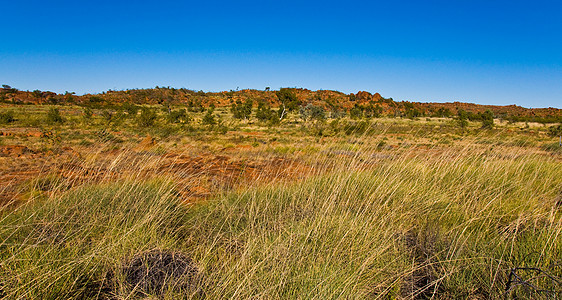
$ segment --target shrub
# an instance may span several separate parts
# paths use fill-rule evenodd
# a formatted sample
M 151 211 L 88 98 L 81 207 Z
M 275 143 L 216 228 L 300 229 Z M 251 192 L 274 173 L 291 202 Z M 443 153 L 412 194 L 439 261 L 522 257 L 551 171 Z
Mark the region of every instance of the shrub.
M 214 114 L 214 110 L 213 108 L 209 108 L 206 113 L 203 117 L 202 120 L 202 124 L 205 125 L 215 125 L 217 122 Z
M 364 115 L 365 113 L 365 117 L 372 118 L 379 118 L 383 111 L 383 108 L 379 105 L 373 105 L 373 103 L 368 103 L 370 104 L 365 107 Z
M 11 111 L 8 111 L 4 112 L 0 112 L 0 124 L 8 124 L 14 122 L 15 122 L 14 113 Z
M 558 136 L 562 136 L 562 124 L 561 124 L 557 126 L 550 126 L 548 131 L 549 135 L 554 137 Z
M 133 104 L 129 103 L 125 103 L 122 105 L 122 109 L 130 116 L 136 116 L 138 112 L 139 108 L 139 107 Z
M 359 107 L 356 103 L 355 106 L 351 109 L 349 113 L 350 113 L 350 117 L 353 119 L 358 119 L 363 117 L 363 111 L 360 106 Z
M 406 109 L 406 117 L 410 119 L 414 119 L 422 116 L 423 115 L 418 109 L 414 108 L 412 109 Z
M 308 119 L 323 120 L 326 118 L 326 114 L 325 109 L 321 106 L 316 106 L 312 104 L 309 104 L 305 107 L 301 107 L 299 111 L 302 119 L 306 121 Z
M 39 90 L 38 91 L 37 89 L 33 91 L 32 94 L 33 97 L 38 99 L 42 99 L 43 95 L 43 92 Z
M 494 116 L 494 115 L 492 111 L 490 110 L 486 110 L 482 115 L 481 113 L 482 127 L 484 129 L 492 129 L 494 125 L 494 120 L 493 122 Z
M 82 114 L 83 118 L 87 120 L 91 119 L 92 115 L 93 117 L 93 111 L 89 108 L 87 107 L 83 109 L 83 113 Z
M 270 107 L 265 101 L 259 101 L 256 113 L 256 117 L 259 121 L 266 122 L 268 121 L 273 122 L 278 122 L 279 118 L 277 114 Z
M 172 110 L 168 115 L 168 121 L 171 123 L 188 123 L 190 120 L 189 115 L 188 117 L 187 110 L 185 109 L 180 109 L 178 110 Z
M 147 108 L 143 107 L 139 116 L 138 117 L 138 125 L 142 127 L 150 127 L 154 126 L 157 120 L 157 115 L 155 111 L 149 108 Z
M 62 117 L 58 108 L 50 108 L 47 114 L 47 122 L 52 123 L 64 123 L 64 119 Z
M 241 119 L 249 119 L 251 115 L 253 103 L 253 99 L 247 99 L 244 103 L 238 99 L 235 104 L 234 102 L 231 106 L 231 111 L 232 113 L 234 118 Z
M 467 118 L 468 120 L 468 115 L 465 110 L 460 110 L 457 112 L 458 116 L 457 120 L 459 127 L 463 128 L 463 129 L 468 126 L 468 123 Z

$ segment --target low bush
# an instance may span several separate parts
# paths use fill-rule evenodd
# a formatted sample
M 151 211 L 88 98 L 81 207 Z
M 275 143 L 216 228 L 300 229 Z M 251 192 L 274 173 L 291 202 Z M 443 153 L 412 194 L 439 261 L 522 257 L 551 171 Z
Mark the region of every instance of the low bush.
M 46 118 L 47 122 L 53 124 L 61 124 L 65 121 L 60 112 L 58 108 L 49 108 Z
M 16 121 L 13 111 L 7 111 L 5 112 L 0 112 L 0 124 L 7 124 L 12 123 Z
M 157 121 L 158 117 L 157 113 L 152 109 L 144 107 L 143 107 L 140 114 L 138 115 L 137 120 L 137 124 L 141 127 L 151 127 L 155 125 Z

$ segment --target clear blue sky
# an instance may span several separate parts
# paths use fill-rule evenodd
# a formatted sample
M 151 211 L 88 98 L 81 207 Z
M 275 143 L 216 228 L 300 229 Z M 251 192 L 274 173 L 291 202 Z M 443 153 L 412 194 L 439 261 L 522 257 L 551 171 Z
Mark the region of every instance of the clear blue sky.
M 106 90 L 166 86 L 211 91 L 251 88 L 302 87 L 312 89 L 331 89 L 348 93 L 365 90 L 398 100 L 443 102 L 460 101 L 499 105 L 516 104 L 528 107 L 562 107 L 562 1 L 494 1 L 292 1 L 172 1 L 168 0 L 152 1 L 37 1 L 19 0 L 2 2 L 0 18 L 0 82 L 24 90 L 74 91 L 79 94 Z

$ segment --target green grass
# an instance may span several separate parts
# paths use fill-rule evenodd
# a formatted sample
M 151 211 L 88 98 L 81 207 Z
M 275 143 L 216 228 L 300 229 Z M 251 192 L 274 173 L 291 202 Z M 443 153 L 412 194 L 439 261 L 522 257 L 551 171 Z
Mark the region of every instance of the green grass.
M 173 248 L 176 243 L 177 224 L 183 210 L 174 196 L 169 185 L 161 182 L 139 183 L 126 182 L 117 184 L 106 184 L 94 186 L 85 186 L 45 200 L 38 199 L 2 216 L 0 253 L 2 261 L 0 270 L 3 296 L 12 299 L 59 299 L 101 297 L 106 297 L 109 290 L 123 293 L 123 287 L 117 282 L 112 282 L 108 278 L 117 277 L 121 266 L 125 260 L 140 252 L 154 248 Z
M 478 297 L 501 298 L 510 268 L 517 266 L 534 266 L 546 269 L 561 258 L 562 243 L 559 238 L 562 223 L 553 201 L 560 186 L 562 175 L 555 162 L 541 162 L 532 157 L 506 163 L 503 159 L 480 157 L 472 158 L 451 156 L 429 163 L 421 159 L 407 159 L 387 163 L 376 170 L 329 175 L 297 185 L 264 188 L 227 196 L 199 207 L 191 213 L 195 227 L 188 231 L 205 233 L 195 237 L 193 253 L 199 253 L 201 263 L 214 271 L 209 275 L 218 295 L 246 298 L 358 298 L 407 296 L 409 292 L 427 294 L 436 290 L 441 298 Z M 411 277 L 420 277 L 428 281 L 426 286 L 420 285 Z

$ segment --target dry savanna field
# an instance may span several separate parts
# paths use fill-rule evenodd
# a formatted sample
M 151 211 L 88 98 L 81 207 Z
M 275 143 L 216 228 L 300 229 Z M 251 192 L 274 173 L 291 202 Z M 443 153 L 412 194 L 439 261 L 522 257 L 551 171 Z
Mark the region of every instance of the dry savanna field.
M 560 123 L 523 121 L 494 114 L 491 124 L 484 111 L 476 121 L 455 112 L 430 115 L 414 107 L 404 113 L 382 105 L 375 115 L 353 106 L 332 111 L 324 105 L 279 106 L 233 101 L 201 106 L 157 103 L 104 105 L 0 103 L 0 296 L 6 299 L 492 299 L 560 299 L 562 295 L 562 155 Z

